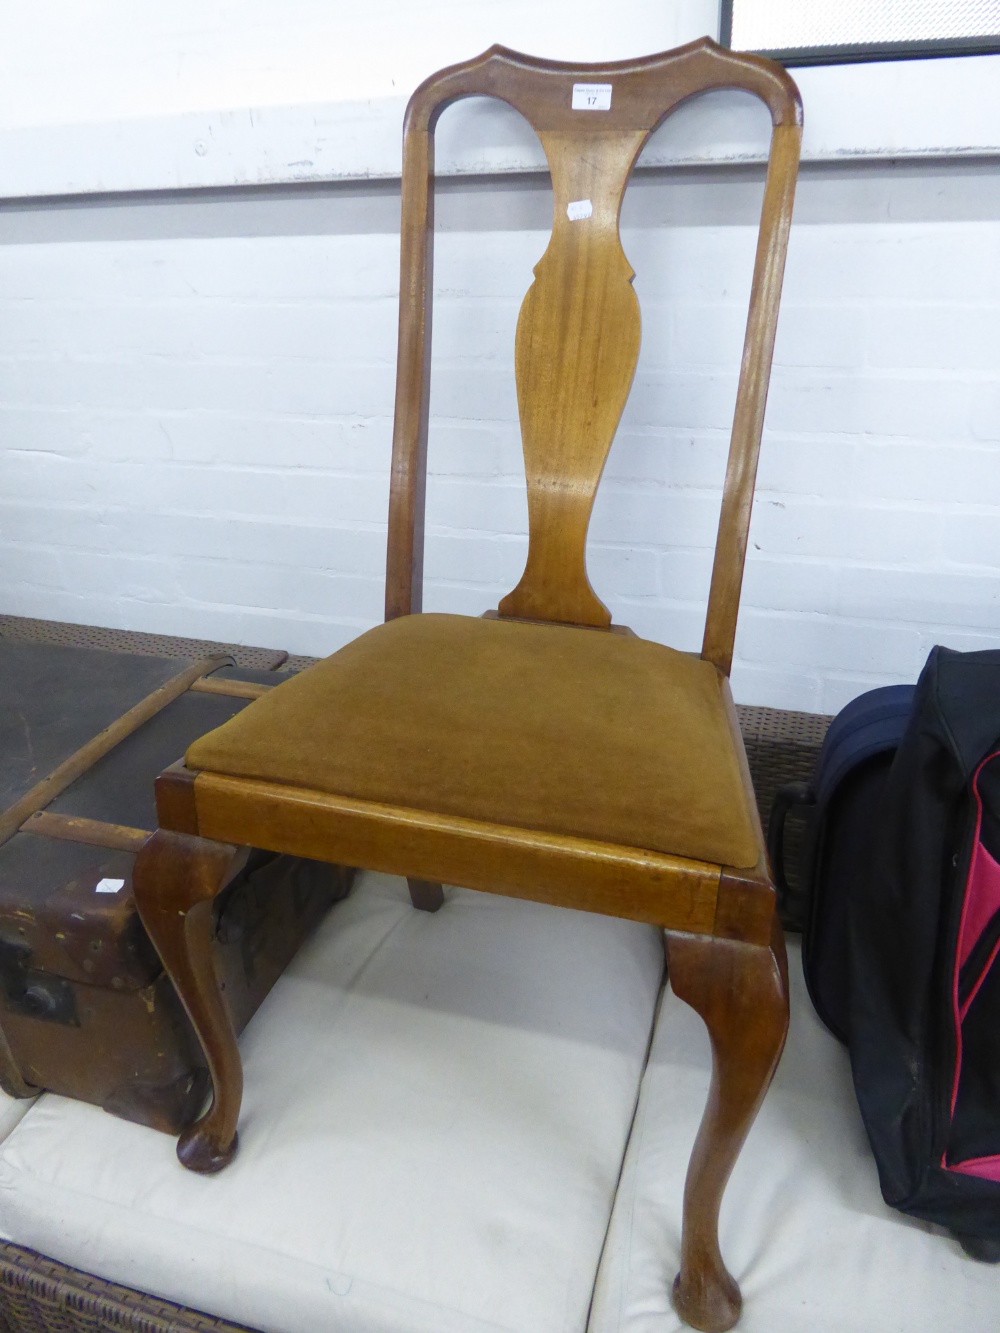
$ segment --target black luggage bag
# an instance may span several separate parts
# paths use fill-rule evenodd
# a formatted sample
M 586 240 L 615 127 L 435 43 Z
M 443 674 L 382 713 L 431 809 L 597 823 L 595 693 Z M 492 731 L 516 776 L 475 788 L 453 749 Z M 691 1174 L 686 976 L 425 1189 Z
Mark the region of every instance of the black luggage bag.
M 1000 651 L 963 653 L 935 647 L 916 686 L 872 692 L 848 706 L 830 727 L 811 794 L 812 826 L 803 870 L 811 893 L 803 947 L 803 969 L 818 1011 L 833 1032 L 849 1044 L 857 1099 L 877 1163 L 883 1196 L 890 1205 L 950 1229 L 977 1258 L 1000 1259 Z M 776 806 L 768 837 L 779 866 L 783 815 L 804 793 L 788 791 Z
M 857 878 L 879 799 L 912 708 L 914 685 L 894 685 L 871 690 L 852 701 L 834 718 L 825 734 L 811 783 L 787 783 L 777 791 L 768 823 L 769 852 L 786 926 L 792 920 L 801 927 L 804 976 L 813 1004 L 826 1026 L 845 1044 L 849 1036 L 848 906 L 851 886 Z M 802 815 L 805 825 L 798 851 L 794 889 L 785 857 L 786 820 L 793 809 Z

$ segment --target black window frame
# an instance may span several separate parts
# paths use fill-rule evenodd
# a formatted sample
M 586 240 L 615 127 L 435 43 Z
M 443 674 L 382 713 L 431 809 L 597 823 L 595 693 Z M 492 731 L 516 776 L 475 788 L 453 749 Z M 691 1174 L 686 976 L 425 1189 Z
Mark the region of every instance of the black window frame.
M 975 37 L 931 39 L 902 42 L 866 43 L 779 49 L 761 49 L 750 53 L 768 56 L 787 66 L 800 66 L 931 58 L 966 55 L 992 54 L 1000 52 L 1000 33 Z M 720 44 L 731 49 L 733 6 L 736 0 L 721 0 L 720 23 Z

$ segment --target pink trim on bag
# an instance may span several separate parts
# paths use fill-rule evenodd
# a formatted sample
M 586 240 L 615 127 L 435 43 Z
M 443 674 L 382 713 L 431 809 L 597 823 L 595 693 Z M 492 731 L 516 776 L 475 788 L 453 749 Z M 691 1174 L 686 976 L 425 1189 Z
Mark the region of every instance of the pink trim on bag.
M 1000 751 L 995 751 L 984 758 L 976 768 L 971 785 L 976 805 L 976 820 L 969 869 L 964 889 L 954 968 L 952 1000 L 956 1054 L 949 1115 L 953 1118 L 957 1101 L 963 1055 L 962 1022 L 971 1002 L 996 958 L 1000 944 L 992 952 L 963 1007 L 959 1002 L 959 984 L 960 970 L 986 925 L 1000 906 L 1000 866 L 980 842 L 983 806 L 978 787 L 980 773 L 987 764 L 1000 756 Z M 1000 1156 L 977 1159 L 961 1164 L 949 1165 L 946 1153 L 940 1162 L 943 1168 L 1000 1180 Z
M 1000 1155 L 973 1159 L 950 1165 L 947 1169 L 960 1173 L 970 1175 L 1000 1183 Z
M 986 962 L 969 993 L 960 1011 L 960 1017 L 963 1022 L 966 1015 L 981 986 L 989 973 L 1000 951 L 1000 938 L 998 938 Z
M 977 839 L 966 891 L 968 896 L 964 905 L 958 944 L 958 968 L 962 967 L 989 921 L 1000 908 L 1000 865 L 978 839 L 979 828 L 977 823 Z

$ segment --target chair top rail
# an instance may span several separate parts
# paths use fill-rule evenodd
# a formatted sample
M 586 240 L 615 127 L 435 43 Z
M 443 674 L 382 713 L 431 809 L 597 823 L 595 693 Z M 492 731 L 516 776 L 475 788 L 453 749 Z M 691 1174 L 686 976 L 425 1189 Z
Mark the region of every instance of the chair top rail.
M 797 86 L 784 68 L 768 58 L 733 52 L 704 37 L 664 53 L 615 62 L 575 63 L 533 57 L 496 45 L 471 60 L 444 69 L 426 79 L 412 94 L 407 110 L 404 132 L 433 129 L 437 116 L 454 101 L 467 96 L 494 96 L 510 104 L 526 118 L 536 131 L 556 129 L 581 130 L 580 110 L 592 110 L 588 125 L 596 132 L 643 128 L 650 132 L 684 100 L 699 93 L 722 88 L 739 88 L 756 95 L 768 105 L 773 125 L 802 125 L 802 108 Z M 603 84 L 612 83 L 608 105 L 587 106 L 585 94 L 573 101 L 574 84 Z

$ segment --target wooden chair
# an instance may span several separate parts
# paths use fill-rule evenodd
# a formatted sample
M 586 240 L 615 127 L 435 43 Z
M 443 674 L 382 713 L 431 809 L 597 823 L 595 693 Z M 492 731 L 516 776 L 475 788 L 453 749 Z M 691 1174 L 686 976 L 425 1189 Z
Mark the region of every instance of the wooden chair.
M 415 906 L 432 911 L 442 905 L 442 882 L 650 922 L 664 929 L 670 982 L 709 1027 L 714 1057 L 713 1082 L 686 1183 L 681 1268 L 674 1287 L 677 1309 L 696 1328 L 725 1330 L 739 1317 L 741 1294 L 720 1257 L 716 1223 L 725 1183 L 779 1058 L 788 1022 L 785 956 L 755 802 L 728 683 L 751 504 L 799 150 L 801 111 L 796 86 L 779 65 L 729 52 L 705 39 L 662 55 L 597 67 L 534 60 L 499 47 L 431 77 L 412 96 L 405 120 L 398 375 L 389 521 L 386 623 L 266 695 L 195 745 L 156 784 L 160 827 L 138 857 L 133 881 L 139 910 L 203 1044 L 215 1091 L 211 1107 L 178 1141 L 179 1159 L 195 1171 L 217 1171 L 233 1157 L 242 1084 L 239 1053 L 211 964 L 213 901 L 252 845 L 407 875 Z M 595 490 L 634 375 L 640 317 L 617 227 L 624 187 L 640 150 L 665 115 L 697 92 L 724 87 L 744 88 L 768 104 L 774 127 L 703 648 L 699 657 L 643 640 L 612 623 L 586 578 L 585 541 Z M 526 568 L 516 588 L 482 619 L 420 612 L 432 281 L 433 126 L 447 104 L 476 94 L 499 97 L 520 111 L 539 133 L 552 172 L 555 218 L 552 236 L 521 309 L 516 338 L 516 375 L 528 485 L 529 545 Z

